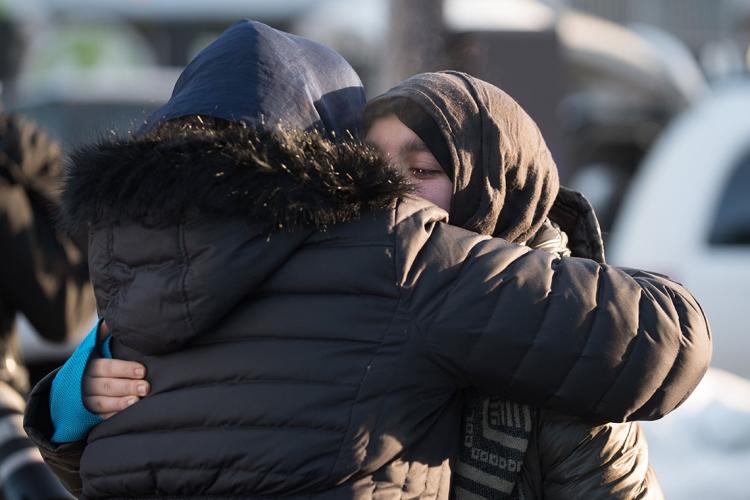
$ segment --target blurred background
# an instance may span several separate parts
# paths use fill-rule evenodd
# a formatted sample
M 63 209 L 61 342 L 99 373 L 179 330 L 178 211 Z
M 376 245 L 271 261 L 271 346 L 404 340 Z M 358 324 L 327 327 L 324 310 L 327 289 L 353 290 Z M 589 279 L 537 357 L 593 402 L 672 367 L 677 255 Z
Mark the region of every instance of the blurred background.
M 743 474 L 750 469 L 750 173 L 750 0 L 211 0 L 0 0 L 0 93 L 2 107 L 37 121 L 68 150 L 107 134 L 126 135 L 169 96 L 180 70 L 197 52 L 235 20 L 250 17 L 321 42 L 341 52 L 359 72 L 371 97 L 417 71 L 460 69 L 494 83 L 513 95 L 539 124 L 557 160 L 564 183 L 585 193 L 600 215 L 609 262 L 663 272 L 688 286 L 699 298 L 713 326 L 715 347 L 713 367 L 697 391 L 677 412 L 660 422 L 647 424 L 652 460 L 669 499 L 749 499 L 750 491 Z M 23 355 L 35 378 L 61 362 L 70 349 L 43 343 L 21 317 Z

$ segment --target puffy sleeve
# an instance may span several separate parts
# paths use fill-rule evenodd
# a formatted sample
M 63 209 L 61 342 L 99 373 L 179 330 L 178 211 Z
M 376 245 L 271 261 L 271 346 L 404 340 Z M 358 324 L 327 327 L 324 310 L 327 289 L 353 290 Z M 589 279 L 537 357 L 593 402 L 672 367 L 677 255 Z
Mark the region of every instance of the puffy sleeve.
M 631 269 L 622 269 L 579 258 L 559 256 L 483 236 L 422 217 L 406 217 L 395 225 L 402 288 L 408 296 L 411 313 L 425 350 L 437 372 L 459 388 L 476 387 L 484 393 L 601 422 L 657 419 L 676 408 L 695 388 L 709 366 L 712 342 L 707 321 L 698 303 L 685 288 L 662 275 Z

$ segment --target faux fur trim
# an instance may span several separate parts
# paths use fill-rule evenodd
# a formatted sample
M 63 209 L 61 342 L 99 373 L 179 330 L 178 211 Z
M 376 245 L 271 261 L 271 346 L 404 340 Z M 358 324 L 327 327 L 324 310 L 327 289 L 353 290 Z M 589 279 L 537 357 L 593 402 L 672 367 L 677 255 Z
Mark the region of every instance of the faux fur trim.
M 70 158 L 63 197 L 63 224 L 69 230 L 88 224 L 136 222 L 155 227 L 177 224 L 193 209 L 212 216 L 242 216 L 254 221 L 267 223 L 269 231 L 313 226 L 319 228 L 356 219 L 365 211 L 385 208 L 410 191 L 408 183 L 371 148 L 361 142 L 351 139 L 333 143 L 315 132 L 303 132 L 280 129 L 274 132 L 255 131 L 237 124 L 226 129 L 192 128 L 124 140 L 109 140 L 78 150 Z

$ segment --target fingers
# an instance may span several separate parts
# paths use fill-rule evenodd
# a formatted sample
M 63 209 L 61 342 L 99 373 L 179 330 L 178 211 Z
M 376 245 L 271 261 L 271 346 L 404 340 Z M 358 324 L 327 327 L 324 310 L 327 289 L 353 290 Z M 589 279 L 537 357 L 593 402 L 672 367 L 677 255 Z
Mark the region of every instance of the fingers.
M 84 375 L 83 388 L 84 404 L 93 412 L 106 419 L 134 404 L 150 392 L 150 384 L 144 379 L 146 369 L 141 363 L 112 359 L 100 359 L 93 359 L 88 365 Z
M 88 376 L 84 378 L 84 396 L 97 396 L 116 397 L 131 396 L 142 397 L 148 394 L 150 387 L 148 382 L 144 380 L 136 380 L 119 378 L 101 377 L 94 377 Z
M 91 397 L 84 397 L 84 403 L 89 410 L 97 414 L 101 417 L 106 419 L 134 404 L 139 401 L 139 397 L 117 397 L 93 396 Z
M 85 376 L 90 377 L 123 378 L 124 379 L 144 379 L 146 370 L 144 366 L 140 363 L 115 359 L 103 359 L 102 358 L 92 360 L 87 367 Z

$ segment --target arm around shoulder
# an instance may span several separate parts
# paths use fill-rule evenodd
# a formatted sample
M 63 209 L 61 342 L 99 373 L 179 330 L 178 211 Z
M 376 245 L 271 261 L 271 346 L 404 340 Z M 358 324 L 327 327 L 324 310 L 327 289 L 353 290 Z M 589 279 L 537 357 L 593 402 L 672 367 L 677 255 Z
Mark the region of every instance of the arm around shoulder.
M 659 418 L 677 407 L 691 393 L 707 370 L 711 351 L 711 337 L 706 319 L 695 298 L 684 288 L 666 277 L 642 271 L 622 269 L 579 258 L 564 258 L 497 239 L 492 239 L 434 221 L 417 224 L 410 220 L 401 230 L 407 233 L 398 236 L 411 244 L 402 244 L 400 261 L 404 288 L 411 296 L 412 311 L 434 363 L 460 386 L 473 386 L 490 394 L 602 422 Z

